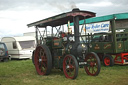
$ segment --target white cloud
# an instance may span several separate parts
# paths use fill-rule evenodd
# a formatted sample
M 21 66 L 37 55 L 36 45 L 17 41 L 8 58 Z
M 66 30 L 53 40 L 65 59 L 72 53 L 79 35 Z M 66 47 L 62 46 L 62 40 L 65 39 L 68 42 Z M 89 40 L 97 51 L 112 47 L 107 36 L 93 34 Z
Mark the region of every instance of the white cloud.
M 41 10 L 28 10 L 22 11 L 24 10 L 19 11 L 21 10 L 16 11 L 16 9 L 14 9 L 12 10 L 0 11 L 0 24 L 1 22 L 0 27 L 0 33 L 2 37 L 5 36 L 13 36 L 11 35 L 17 36 L 21 35 L 25 32 L 35 31 L 34 30 L 36 29 L 29 28 L 28 29 L 27 24 L 43 19 L 51 16 L 57 14 L 52 12 L 53 11 Z
M 79 7 L 86 7 L 84 6 L 88 7 L 92 7 L 90 8 L 95 7 L 103 7 L 112 6 L 114 4 L 110 2 L 99 2 L 97 3 L 80 3 L 76 5 Z

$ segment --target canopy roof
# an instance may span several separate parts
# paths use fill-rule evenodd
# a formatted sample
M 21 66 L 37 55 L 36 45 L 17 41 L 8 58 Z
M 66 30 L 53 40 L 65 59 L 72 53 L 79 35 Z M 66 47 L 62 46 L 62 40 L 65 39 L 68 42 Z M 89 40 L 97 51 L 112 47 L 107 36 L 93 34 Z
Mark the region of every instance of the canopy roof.
M 87 21 L 81 20 L 79 22 L 80 25 L 85 23 L 83 22 L 86 22 L 86 24 L 92 23 L 105 21 L 109 21 L 115 18 L 117 20 L 128 19 L 128 13 L 118 13 L 120 14 L 115 14 L 103 16 L 99 17 L 95 17 L 87 19 L 85 20 Z M 69 24 L 72 26 L 73 24 L 74 23 Z
M 27 26 L 30 27 L 35 26 L 40 27 L 53 26 L 51 27 L 59 26 L 65 24 L 69 23 L 68 22 L 68 21 L 73 22 L 73 17 L 78 16 L 79 16 L 80 21 L 81 20 L 87 18 L 95 17 L 95 13 L 93 12 L 86 11 L 82 11 L 78 9 L 73 9 L 72 11 L 65 13 L 60 14 L 55 16 L 44 19 L 33 23 L 28 24 Z

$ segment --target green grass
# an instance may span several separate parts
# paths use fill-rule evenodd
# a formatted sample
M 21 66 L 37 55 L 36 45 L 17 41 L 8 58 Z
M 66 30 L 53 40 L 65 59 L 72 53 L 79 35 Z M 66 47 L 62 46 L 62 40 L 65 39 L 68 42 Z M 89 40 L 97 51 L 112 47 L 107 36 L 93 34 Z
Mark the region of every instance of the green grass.
M 13 61 L 5 62 L 0 62 L 0 85 L 128 85 L 128 65 L 123 66 L 115 65 L 112 67 L 105 67 L 103 66 L 102 65 L 100 74 L 97 76 L 88 76 L 85 72 L 83 68 L 79 68 L 79 73 L 77 79 L 73 80 L 68 79 L 64 76 L 63 72 L 57 69 L 53 69 L 50 75 L 46 76 L 43 76 L 37 75 L 35 68 L 31 61 L 32 60 L 17 60 L 19 61 L 13 60 Z

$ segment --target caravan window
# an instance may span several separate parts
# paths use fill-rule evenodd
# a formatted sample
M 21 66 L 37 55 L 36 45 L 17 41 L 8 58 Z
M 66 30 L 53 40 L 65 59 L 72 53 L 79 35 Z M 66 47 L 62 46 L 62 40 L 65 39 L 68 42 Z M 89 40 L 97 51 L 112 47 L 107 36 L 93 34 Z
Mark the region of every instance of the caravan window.
M 35 47 L 35 41 L 33 40 L 29 40 L 31 41 L 19 41 L 20 45 L 22 49 L 33 48 Z
M 16 42 L 13 42 L 13 49 L 17 49 L 17 47 Z
M 0 42 L 0 48 L 4 49 L 4 44 L 1 44 Z

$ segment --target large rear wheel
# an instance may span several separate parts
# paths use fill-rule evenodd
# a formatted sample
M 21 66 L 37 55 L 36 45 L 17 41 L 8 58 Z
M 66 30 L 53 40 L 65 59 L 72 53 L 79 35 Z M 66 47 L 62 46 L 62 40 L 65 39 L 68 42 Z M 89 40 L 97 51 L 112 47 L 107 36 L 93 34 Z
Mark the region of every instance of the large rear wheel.
M 87 74 L 93 76 L 97 76 L 100 72 L 101 67 L 100 60 L 97 54 L 93 52 L 92 52 L 88 54 L 87 54 L 85 58 L 85 62 L 87 62 L 87 65 L 84 67 Z
M 41 45 L 37 46 L 35 51 L 34 54 L 34 62 L 36 70 L 39 75 L 46 75 L 50 74 L 52 67 L 52 58 L 51 53 L 49 49 L 46 45 Z
M 75 79 L 78 75 L 78 63 L 76 59 L 73 55 L 69 54 L 70 55 L 66 55 L 63 61 L 63 70 L 66 78 L 73 79 Z

